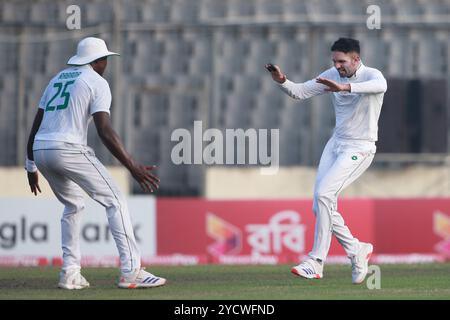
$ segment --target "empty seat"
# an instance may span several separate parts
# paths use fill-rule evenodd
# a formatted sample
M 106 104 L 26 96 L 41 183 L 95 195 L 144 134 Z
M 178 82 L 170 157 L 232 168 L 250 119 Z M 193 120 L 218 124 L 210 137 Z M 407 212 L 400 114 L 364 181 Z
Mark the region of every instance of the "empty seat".
M 428 17 L 426 18 L 431 18 L 434 16 L 441 16 L 450 14 L 450 5 L 449 1 L 443 0 L 419 0 L 418 2 L 421 6 L 425 15 Z M 429 21 L 434 21 L 430 19 Z
M 46 73 L 46 60 L 48 49 L 48 43 L 44 42 L 32 42 L 27 45 L 27 57 L 25 62 L 26 70 L 31 73 L 36 74 L 41 74 Z
M 336 7 L 341 8 L 340 13 L 343 18 L 362 18 L 365 20 L 367 17 L 367 9 L 370 4 L 368 4 L 364 1 L 346 0 L 340 0 L 336 1 Z
M 184 32 L 183 38 L 186 42 L 190 43 L 191 49 L 189 55 L 185 57 L 189 64 L 189 73 L 197 75 L 205 74 L 209 74 L 212 69 L 215 57 L 212 51 L 212 33 L 207 31 L 203 32 L 196 31 L 189 32 Z
M 189 194 L 194 195 L 200 195 L 202 194 L 204 182 L 205 166 L 195 165 L 191 166 L 188 166 L 187 171 L 187 185 L 189 189 Z
M 114 16 L 113 7 L 113 3 L 109 1 L 95 1 L 90 3 L 82 9 L 81 13 L 83 18 L 82 22 L 83 24 L 84 20 L 87 25 L 96 25 L 104 23 L 112 23 Z
M 384 18 L 385 17 L 392 18 L 397 16 L 397 11 L 398 9 L 394 3 L 390 0 L 380 0 L 376 2 L 376 5 L 380 7 L 381 12 Z M 372 1 L 367 1 L 368 5 L 373 4 Z
M 123 22 L 130 22 L 134 23 L 138 22 L 142 22 L 143 18 L 143 6 L 149 5 L 144 2 L 140 1 L 130 1 L 121 7 L 122 11 L 121 17 Z
M 160 138 L 159 129 L 149 127 L 133 130 L 131 146 L 127 146 L 135 157 L 139 161 L 147 165 L 157 165 L 159 166 L 161 162 L 160 157 L 160 153 L 159 151 L 161 147 L 160 145 L 161 141 Z
M 276 51 L 277 47 L 275 43 L 271 42 L 266 39 L 259 39 L 251 42 L 251 53 L 246 64 L 246 69 L 248 73 L 253 74 L 257 74 L 261 75 L 265 72 L 264 65 L 272 61 L 276 55 Z
M 301 158 L 302 154 L 308 154 L 308 152 L 304 153 L 301 152 L 301 146 L 302 146 L 300 133 L 299 131 L 289 130 L 289 131 L 283 128 L 280 131 L 279 139 L 280 137 L 279 146 L 279 164 L 284 166 L 293 165 L 297 165 L 302 163 Z
M 198 16 L 200 1 L 196 0 L 174 0 L 170 7 L 171 7 L 171 22 L 176 23 L 194 23 L 198 21 Z
M 17 114 L 14 111 L 16 107 L 17 101 L 17 94 L 14 92 L 8 92 L 3 90 L 1 91 L 0 100 L 0 105 L 1 111 L 4 116 L 0 117 L 1 119 L 1 125 L 0 127 L 5 129 L 9 127 L 13 128 L 16 126 L 9 126 L 12 122 L 14 115 L 8 113 L 12 113 Z
M 208 21 L 213 20 L 219 18 L 223 18 L 226 16 L 227 12 L 227 2 L 222 0 L 202 0 L 202 3 L 199 9 L 199 20 L 202 21 Z
M 285 95 L 284 93 L 280 92 L 282 95 L 283 103 L 284 107 L 281 122 L 281 126 L 289 129 L 294 128 L 300 127 L 304 127 L 308 128 L 312 124 L 310 123 L 311 115 L 311 100 L 302 100 L 304 101 L 295 100 Z
M 7 72 L 16 73 L 18 69 L 18 64 L 19 62 L 17 53 L 19 49 L 18 44 L 11 42 L 0 43 L 0 55 L 3 59 L 0 59 L 0 69 L 3 73 Z
M 2 6 L 3 16 L 3 22 L 21 23 L 26 24 L 30 22 L 31 14 L 31 7 L 27 1 L 11 1 L 9 2 L 3 2 Z
M 218 70 L 217 70 L 220 74 L 239 73 L 245 70 L 246 60 L 242 58 L 248 57 L 250 49 L 250 42 L 234 38 L 229 38 L 227 42 L 221 42 L 219 49 L 219 55 L 216 59 Z
M 136 51 L 135 55 L 132 60 L 133 66 L 133 73 L 139 73 L 143 72 L 151 74 L 158 74 L 162 73 L 162 60 L 164 57 L 165 47 L 165 43 L 154 38 L 153 37 L 143 36 L 143 38 L 139 41 L 134 42 L 134 46 L 136 47 Z
M 423 16 L 424 12 L 424 9 L 418 0 L 410 0 L 406 6 L 405 2 L 401 0 L 393 0 L 392 2 L 396 9 L 397 13 L 397 17 L 401 19 L 402 18 L 409 19 L 413 18 L 414 19 Z
M 267 128 L 267 129 L 280 127 L 280 120 L 282 116 L 283 110 L 282 98 L 280 95 L 268 94 L 270 95 L 265 94 L 265 95 L 262 94 L 257 97 L 257 106 L 253 113 L 253 126 L 256 128 Z
M 133 126 L 140 128 L 160 128 L 168 125 L 169 121 L 169 96 L 164 93 L 156 93 L 152 94 L 148 93 L 149 94 L 142 94 L 134 96 L 135 101 L 134 105 L 134 109 Z
M 42 23 L 55 25 L 56 24 L 65 24 L 65 19 L 62 21 L 60 11 L 61 7 L 58 3 L 54 2 L 50 2 L 39 2 L 31 4 L 31 11 L 30 13 L 31 21 L 35 23 Z
M 172 149 L 180 142 L 176 141 L 171 141 L 171 134 L 176 128 L 169 128 L 171 127 L 161 130 L 159 147 L 160 161 L 158 164 L 157 175 L 161 180 L 159 193 L 166 194 L 183 194 L 183 186 L 188 185 L 188 171 L 193 162 L 193 145 L 191 144 L 192 149 L 191 154 L 190 163 L 176 165 L 173 161 L 177 159 L 172 159 Z M 193 138 L 193 133 L 190 129 L 191 133 L 192 140 Z
M 75 40 L 60 40 L 62 41 L 47 42 L 48 48 L 47 46 L 46 67 L 46 73 L 55 75 L 58 72 L 63 68 L 67 67 L 66 63 L 72 55 L 73 56 L 76 51 L 77 41 Z
M 239 93 L 243 95 L 253 95 L 258 94 L 261 86 L 260 83 L 261 79 L 259 75 L 253 75 L 255 76 L 247 75 L 235 75 L 233 78 L 233 91 Z
M 181 91 L 194 93 L 199 94 L 204 93 L 206 83 L 210 81 L 210 77 L 206 77 L 204 74 L 192 74 L 184 76 L 181 75 L 176 77 L 174 87 L 175 85 L 177 89 Z
M 374 37 L 369 34 L 365 34 L 362 38 L 361 47 L 362 55 L 366 64 L 382 70 L 385 76 L 396 77 L 404 77 L 406 72 L 410 68 L 412 61 L 412 54 L 408 32 L 399 30 L 395 32 L 388 30 L 382 34 L 382 37 Z M 389 56 L 389 59 L 379 59 L 384 56 Z
M 170 20 L 170 1 L 164 0 L 148 0 L 142 7 L 142 22 L 163 23 L 168 23 Z
M 284 7 L 282 1 L 264 0 L 257 0 L 256 3 L 256 15 L 261 18 L 271 16 L 271 17 L 276 16 L 282 16 Z
M 255 14 L 255 1 L 253 0 L 248 0 L 244 1 L 240 0 L 230 0 L 226 1 L 228 5 L 228 11 L 227 16 L 228 18 L 245 17 L 254 16 Z
M 340 13 L 339 9 L 334 1 L 332 2 L 324 0 L 312 0 L 306 2 L 307 9 L 310 16 L 311 17 L 315 17 L 313 16 L 320 17 L 328 17 L 328 19 L 330 19 L 335 20 Z
M 311 44 L 308 44 L 308 39 L 305 34 L 296 32 L 296 30 L 288 29 L 280 34 L 280 40 L 277 44 L 277 54 L 272 61 L 272 63 L 279 65 L 283 72 L 288 75 L 298 75 L 307 71 L 310 66 L 311 61 L 309 58 L 308 53 L 311 48 Z
M 307 17 L 308 13 L 306 2 L 307 1 L 289 0 L 283 0 L 284 10 L 284 15 L 287 20 L 294 20 L 299 21 L 299 19 L 303 20 L 304 22 Z
M 255 100 L 253 95 L 249 94 L 229 94 L 226 99 L 227 103 L 226 110 L 224 116 L 224 123 L 225 127 L 230 128 L 247 128 L 251 126 L 251 119 L 252 111 L 255 107 Z
M 444 42 L 439 40 L 435 37 L 435 32 L 431 31 L 424 31 L 414 35 L 413 41 L 417 43 L 417 50 L 416 52 L 417 56 L 415 61 L 417 61 L 417 74 L 421 76 L 437 77 L 444 75 L 442 71 L 446 69 L 442 67 L 447 59 L 447 51 L 446 49 L 448 41 Z
M 199 119 L 200 117 L 198 113 L 198 101 L 197 97 L 193 95 L 183 94 L 171 94 L 170 97 L 169 120 L 169 125 L 172 127 L 187 127 L 193 125 L 194 121 Z

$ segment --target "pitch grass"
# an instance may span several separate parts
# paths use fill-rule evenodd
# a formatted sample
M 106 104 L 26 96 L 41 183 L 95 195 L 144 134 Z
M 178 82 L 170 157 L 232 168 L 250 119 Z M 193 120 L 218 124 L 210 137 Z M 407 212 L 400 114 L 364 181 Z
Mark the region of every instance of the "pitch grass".
M 349 265 L 334 265 L 326 266 L 323 280 L 305 280 L 290 274 L 290 265 L 266 266 L 224 266 L 217 265 L 195 266 L 156 266 L 148 269 L 155 274 L 169 279 L 166 285 L 158 288 L 127 290 L 117 288 L 115 284 L 118 274 L 118 269 L 110 268 L 83 268 L 83 275 L 90 281 L 91 287 L 84 290 L 64 290 L 56 288 L 59 269 L 51 267 L 39 268 L 0 268 L 0 299 L 12 299 L 16 300 L 29 299 L 80 299 L 84 300 L 123 299 L 180 300 L 258 300 L 353 299 L 450 299 L 450 262 L 445 264 L 381 265 L 381 289 L 369 290 L 365 283 L 358 285 L 351 284 L 351 273 Z

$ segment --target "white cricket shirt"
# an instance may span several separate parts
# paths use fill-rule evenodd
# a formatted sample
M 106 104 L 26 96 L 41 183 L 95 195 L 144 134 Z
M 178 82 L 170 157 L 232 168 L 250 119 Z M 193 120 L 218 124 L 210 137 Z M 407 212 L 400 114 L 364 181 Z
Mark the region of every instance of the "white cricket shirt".
M 318 77 L 329 79 L 341 84 L 350 84 L 351 92 L 331 92 L 332 103 L 335 111 L 336 121 L 334 135 L 339 138 L 349 140 L 362 140 L 375 142 L 378 138 L 378 120 L 380 115 L 384 94 L 387 89 L 387 83 L 381 72 L 377 69 L 366 67 L 362 63 L 353 76 L 349 78 L 340 76 L 336 68 L 333 67 L 321 73 Z M 279 85 L 284 92 L 296 99 L 306 99 L 318 95 L 330 92 L 325 91 L 327 86 L 317 83 L 315 79 L 302 83 L 295 83 L 289 80 Z
M 94 113 L 101 111 L 109 113 L 112 99 L 110 89 L 107 81 L 101 76 L 89 65 L 69 67 L 58 73 L 49 83 L 39 103 L 39 108 L 44 109 L 44 115 L 39 129 L 35 137 L 35 142 L 44 141 L 65 142 L 75 144 L 87 145 L 87 136 L 88 126 Z

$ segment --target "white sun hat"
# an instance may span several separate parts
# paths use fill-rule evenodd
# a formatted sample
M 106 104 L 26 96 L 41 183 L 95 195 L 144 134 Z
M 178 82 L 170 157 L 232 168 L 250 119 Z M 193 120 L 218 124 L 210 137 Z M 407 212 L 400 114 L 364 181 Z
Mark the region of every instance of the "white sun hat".
M 113 55 L 121 55 L 114 52 L 108 51 L 105 41 L 99 38 L 92 37 L 88 37 L 83 39 L 78 43 L 77 50 L 77 54 L 69 59 L 67 63 L 69 65 L 84 65 L 92 62 L 100 58 Z

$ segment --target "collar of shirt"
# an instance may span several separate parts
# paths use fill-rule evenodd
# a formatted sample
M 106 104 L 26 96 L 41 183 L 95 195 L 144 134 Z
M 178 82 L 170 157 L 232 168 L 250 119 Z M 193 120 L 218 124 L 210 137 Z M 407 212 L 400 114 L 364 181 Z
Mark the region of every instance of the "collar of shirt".
M 73 66 L 74 69 L 89 69 L 93 70 L 92 66 L 90 64 L 86 64 L 86 65 L 77 66 Z
M 359 80 L 361 76 L 362 72 L 365 67 L 363 63 L 362 62 L 361 60 L 359 67 L 358 68 L 353 75 L 349 78 L 347 78 L 351 81 Z

